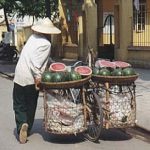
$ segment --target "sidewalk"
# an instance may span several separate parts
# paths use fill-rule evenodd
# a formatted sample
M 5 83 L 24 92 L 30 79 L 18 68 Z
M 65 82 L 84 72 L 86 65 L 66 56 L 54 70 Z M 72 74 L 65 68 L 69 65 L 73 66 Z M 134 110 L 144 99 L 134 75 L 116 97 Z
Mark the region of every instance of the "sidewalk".
M 137 79 L 135 83 L 136 83 L 136 93 L 137 109 L 137 126 L 138 126 L 146 130 L 150 131 L 150 69 L 136 69 L 136 70 L 139 74 L 139 78 Z
M 137 114 L 137 126 L 144 129 L 148 131 L 150 131 L 150 70 L 148 69 L 141 69 L 135 68 L 136 72 L 139 73 L 139 77 L 136 81 L 136 93 L 137 111 L 136 116 Z M 6 62 L 5 63 L 0 61 L 0 74 L 3 74 L 5 76 L 5 74 L 9 76 L 6 76 L 12 79 L 14 75 L 14 71 L 15 69 L 16 63 Z

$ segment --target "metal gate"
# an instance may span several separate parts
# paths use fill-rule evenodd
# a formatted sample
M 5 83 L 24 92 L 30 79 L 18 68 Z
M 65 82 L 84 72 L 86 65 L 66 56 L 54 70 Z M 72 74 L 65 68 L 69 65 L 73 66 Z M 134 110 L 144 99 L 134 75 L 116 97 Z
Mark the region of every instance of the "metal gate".
M 103 33 L 102 35 L 102 39 L 103 39 L 101 44 L 100 45 L 101 45 L 103 46 L 99 46 L 99 43 L 98 44 L 98 57 L 101 58 L 113 60 L 114 58 L 114 16 L 112 14 L 108 14 L 110 15 L 107 15 L 104 21 L 104 24 L 102 28 L 101 28 L 97 30 L 101 30 L 103 31 L 98 31 L 98 33 L 102 32 Z

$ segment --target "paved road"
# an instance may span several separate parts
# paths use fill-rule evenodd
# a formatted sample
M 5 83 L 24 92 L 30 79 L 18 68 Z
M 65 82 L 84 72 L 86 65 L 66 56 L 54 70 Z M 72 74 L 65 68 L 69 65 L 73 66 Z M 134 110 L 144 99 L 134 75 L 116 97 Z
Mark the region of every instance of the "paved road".
M 16 131 L 14 119 L 14 114 L 12 108 L 12 89 L 13 85 L 12 81 L 7 79 L 0 76 L 0 93 L 1 97 L 0 110 L 0 122 L 1 120 L 0 127 L 0 150 L 30 150 L 34 149 L 39 150 L 43 149 L 46 150 L 50 149 L 53 150 L 72 150 L 76 149 L 97 150 L 99 149 L 104 150 L 132 150 L 134 149 L 139 150 L 143 149 L 145 150 L 149 150 L 150 146 L 150 144 L 149 144 L 138 139 L 132 137 L 118 130 L 112 130 L 104 131 L 102 137 L 101 135 L 100 143 L 94 143 L 90 142 L 83 138 L 83 136 L 76 136 L 78 137 L 71 136 L 63 137 L 51 135 L 48 133 L 44 132 L 44 128 L 42 127 L 43 121 L 43 98 L 41 93 L 40 95 L 38 105 L 36 113 L 36 116 L 32 132 L 32 135 L 27 139 L 29 140 L 26 144 L 22 145 L 18 143 L 16 136 Z M 143 102 L 143 98 L 140 98 L 141 93 L 141 92 L 136 93 L 138 94 L 139 101 Z M 145 75 L 144 81 L 149 80 L 147 75 L 146 77 Z M 10 67 L 9 73 L 12 68 L 13 71 L 13 67 Z M 139 79 L 138 83 L 142 82 Z M 140 108 L 139 104 L 137 108 Z M 144 112 L 145 108 L 144 109 L 142 108 Z M 6 71 L 6 66 L 5 69 Z
M 100 140 L 100 143 L 93 143 L 88 141 L 83 138 L 83 136 L 76 136 L 78 137 L 71 136 L 67 137 L 53 136 L 48 133 L 44 132 L 44 128 L 42 127 L 43 117 L 44 112 L 43 111 L 43 98 L 41 93 L 40 95 L 35 120 L 32 132 L 32 134 L 28 139 L 29 141 L 25 144 L 19 144 L 16 137 L 16 131 L 14 119 L 14 116 L 12 108 L 12 89 L 13 85 L 12 81 L 4 78 L 0 77 L 0 83 L 1 81 L 0 88 L 1 101 L 0 110 L 0 121 L 1 119 L 0 128 L 0 150 L 30 150 L 34 149 L 39 150 L 43 149 L 48 150 L 48 149 L 55 150 L 72 150 L 76 149 L 97 150 L 99 149 L 104 150 L 132 150 L 134 149 L 139 150 L 143 149 L 145 150 L 149 150 L 150 144 L 134 138 L 118 130 L 110 130 L 103 132 L 103 134 Z
M 136 82 L 136 93 L 137 109 L 137 124 L 138 126 L 147 130 L 150 132 L 150 69 L 137 69 L 135 70 L 139 73 L 139 77 L 137 81 Z
M 139 77 L 136 81 L 136 92 L 137 110 L 137 125 L 142 128 L 148 131 L 150 131 L 150 100 L 149 101 L 150 93 L 150 69 L 136 69 L 136 72 L 139 73 Z M 0 62 L 0 72 L 2 72 L 8 74 L 9 76 L 13 76 L 14 75 L 15 65 L 17 63 L 10 63 Z M 66 62 L 68 62 L 67 60 Z

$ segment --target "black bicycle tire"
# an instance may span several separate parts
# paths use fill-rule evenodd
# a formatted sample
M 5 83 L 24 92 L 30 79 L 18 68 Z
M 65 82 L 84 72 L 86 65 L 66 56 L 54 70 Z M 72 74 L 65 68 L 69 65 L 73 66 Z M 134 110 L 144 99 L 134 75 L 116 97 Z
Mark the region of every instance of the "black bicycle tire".
M 96 108 L 93 109 L 96 110 L 98 107 L 99 115 L 98 113 L 99 119 L 99 123 L 97 126 L 94 122 L 92 125 L 92 126 L 88 126 L 86 131 L 84 133 L 85 139 L 86 137 L 89 141 L 96 142 L 99 140 L 102 130 L 103 126 L 103 115 L 102 106 L 98 95 L 94 92 L 92 92 L 94 101 L 96 101 L 93 103 L 97 104 L 97 108 L 95 107 L 96 105 L 92 105 Z M 96 133 L 93 133 L 93 129 L 94 131 Z M 92 127 L 92 131 L 90 128 Z M 89 120 L 92 121 L 94 120 Z
M 15 48 L 13 51 L 13 60 L 17 60 L 18 56 L 18 52 Z

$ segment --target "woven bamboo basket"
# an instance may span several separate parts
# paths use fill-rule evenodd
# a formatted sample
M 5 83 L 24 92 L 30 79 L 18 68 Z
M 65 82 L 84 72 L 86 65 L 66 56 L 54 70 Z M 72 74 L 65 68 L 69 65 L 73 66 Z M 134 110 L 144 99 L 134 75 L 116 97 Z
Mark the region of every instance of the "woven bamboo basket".
M 82 100 L 77 99 L 77 101 L 74 101 L 71 96 L 67 89 L 59 89 L 55 90 L 48 89 L 44 90 L 44 123 L 45 131 L 51 133 L 61 135 L 68 135 L 80 133 L 85 131 L 87 128 L 84 115 L 84 106 Z
M 86 76 L 88 77 L 85 77 L 80 80 L 71 81 L 61 82 L 41 82 L 40 88 L 41 86 L 42 90 L 44 87 L 44 89 L 49 88 L 56 89 L 71 88 L 77 88 L 82 86 L 88 82 L 91 78 L 91 76 Z
M 92 75 L 92 80 L 100 83 L 104 83 L 108 82 L 110 84 L 114 84 L 119 85 L 117 84 L 122 85 L 127 85 L 132 83 L 138 78 L 138 74 L 134 75 L 128 76 L 106 76 L 96 75 Z
M 95 87 L 98 88 L 102 88 L 99 93 L 100 97 L 103 102 L 103 110 L 104 118 L 103 127 L 108 129 L 109 128 L 126 128 L 135 126 L 136 114 L 136 102 L 135 89 L 135 85 L 134 83 L 137 78 L 138 78 L 138 74 L 130 76 L 108 76 L 92 75 L 92 81 L 99 87 Z M 117 86 L 118 87 L 118 91 L 112 91 L 115 89 L 112 87 L 116 87 Z M 98 83 L 105 85 L 101 87 L 96 83 Z
M 103 105 L 104 123 L 105 124 L 103 124 L 105 128 L 126 128 L 135 126 L 136 116 L 136 103 L 135 92 L 132 86 L 132 85 L 130 86 L 126 86 L 126 89 L 128 89 L 128 93 L 127 91 L 118 93 L 109 93 L 108 98 L 107 96 L 107 100 L 105 96 L 103 98 L 104 102 L 105 101 Z M 112 88 L 111 86 L 110 88 Z M 125 89 L 125 86 L 124 87 Z

